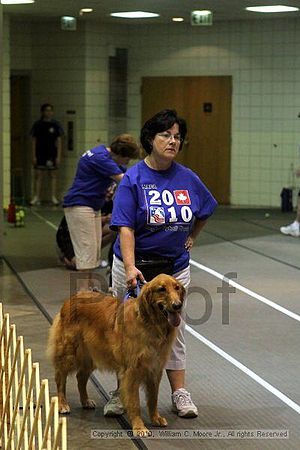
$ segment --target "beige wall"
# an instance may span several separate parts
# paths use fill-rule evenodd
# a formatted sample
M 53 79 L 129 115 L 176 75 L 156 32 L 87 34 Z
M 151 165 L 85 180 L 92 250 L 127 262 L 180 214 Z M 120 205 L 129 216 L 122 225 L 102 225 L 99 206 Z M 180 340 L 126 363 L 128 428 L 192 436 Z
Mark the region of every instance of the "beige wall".
M 257 206 L 278 206 L 280 202 L 280 189 L 288 183 L 291 164 L 299 165 L 300 121 L 298 114 L 300 110 L 300 19 L 295 19 L 217 23 L 210 27 L 192 27 L 187 24 L 132 26 L 110 26 L 91 22 L 79 23 L 77 32 L 62 32 L 56 22 L 24 24 L 20 29 L 19 24 L 11 23 L 11 70 L 30 70 L 32 79 L 32 121 L 38 116 L 39 107 L 42 102 L 49 101 L 55 105 L 56 117 L 66 125 L 66 110 L 76 109 L 76 151 L 66 153 L 61 173 L 62 191 L 68 186 L 73 176 L 77 159 L 82 151 L 100 141 L 106 143 L 108 136 L 108 57 L 116 46 L 129 49 L 128 115 L 127 119 L 128 131 L 138 137 L 140 125 L 140 88 L 142 76 L 213 75 L 231 75 L 233 80 L 232 115 L 231 201 L 234 205 Z M 9 161 L 9 151 L 6 145 L 6 160 Z M 6 62 L 6 73 L 10 65 Z M 6 123 L 6 134 L 9 129 Z
M 5 208 L 9 204 L 10 198 L 10 84 L 9 80 L 10 74 L 10 40 L 9 19 L 4 14 L 3 23 L 3 41 L 2 54 L 3 68 L 2 75 L 3 79 L 2 106 L 3 127 L 2 130 L 3 160 L 3 203 Z
M 97 22 L 88 26 L 80 21 L 76 32 L 62 31 L 59 22 L 51 21 L 44 23 L 29 23 L 11 22 L 11 34 L 13 38 L 11 42 L 11 68 L 13 72 L 25 71 L 31 78 L 31 123 L 38 118 L 40 105 L 45 102 L 51 102 L 55 108 L 55 118 L 60 121 L 66 132 L 68 120 L 75 120 L 75 151 L 68 151 L 65 141 L 62 164 L 60 171 L 60 196 L 68 188 L 73 178 L 79 156 L 87 149 L 100 143 L 108 144 L 108 57 L 116 46 L 127 46 L 127 34 L 124 28 L 121 32 L 119 27 L 98 26 Z M 67 111 L 76 111 L 71 116 Z
M 3 246 L 4 238 L 3 240 L 4 232 L 4 223 L 2 211 L 3 211 L 3 180 L 1 176 L 3 172 L 3 141 L 1 137 L 0 140 L 0 184 L 1 182 L 0 189 L 0 213 L 1 211 L 0 218 L 0 257 L 3 253 Z M 2 136 L 3 130 L 3 83 L 2 79 L 3 75 L 2 70 L 0 70 L 0 136 Z M 0 67 L 4 66 L 3 65 L 3 54 L 2 50 L 3 40 L 3 9 L 0 3 Z
M 134 132 L 139 124 L 137 120 L 140 116 L 140 81 L 142 76 L 186 76 L 231 75 L 233 81 L 232 108 L 231 202 L 233 205 L 262 206 L 279 206 L 281 188 L 289 182 L 291 164 L 300 165 L 299 145 L 300 141 L 300 119 L 298 115 L 300 111 L 300 19 L 259 21 L 216 23 L 211 27 L 191 27 L 186 24 L 171 24 L 170 26 L 144 27 L 141 34 L 138 29 L 131 36 L 130 56 L 129 111 L 129 128 Z M 133 44 L 138 41 L 138 45 Z

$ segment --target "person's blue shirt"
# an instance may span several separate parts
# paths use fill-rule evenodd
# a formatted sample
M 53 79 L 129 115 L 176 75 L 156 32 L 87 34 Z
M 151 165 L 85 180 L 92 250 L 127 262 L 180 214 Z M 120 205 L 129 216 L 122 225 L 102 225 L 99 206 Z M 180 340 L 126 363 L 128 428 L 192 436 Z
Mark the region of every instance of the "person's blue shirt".
M 161 171 L 154 170 L 148 167 L 145 162 L 141 161 L 129 169 L 119 185 L 114 201 L 111 223 L 111 228 L 116 229 L 122 226 L 130 227 L 135 230 L 135 258 L 142 257 L 161 256 L 174 259 L 174 274 L 185 268 L 189 265 L 189 252 L 183 247 L 190 232 L 195 218 L 205 220 L 212 214 L 218 203 L 196 174 L 191 170 L 180 164 L 173 162 L 169 169 Z M 114 247 L 114 252 L 117 257 L 122 260 L 120 248 L 120 239 L 118 234 Z
M 111 152 L 109 152 L 103 144 L 84 153 L 79 160 L 73 184 L 65 196 L 63 202 L 63 207 L 80 206 L 87 206 L 92 208 L 95 210 L 100 210 L 105 202 L 105 195 L 108 188 L 112 182 L 111 176 L 120 174 L 125 171 L 112 159 Z

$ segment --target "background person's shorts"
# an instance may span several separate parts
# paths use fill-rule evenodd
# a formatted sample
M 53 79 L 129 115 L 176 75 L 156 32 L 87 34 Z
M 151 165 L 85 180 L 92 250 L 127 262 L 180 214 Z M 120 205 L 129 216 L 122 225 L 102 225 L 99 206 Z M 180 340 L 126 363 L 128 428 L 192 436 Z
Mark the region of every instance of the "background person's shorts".
M 101 236 L 102 232 L 101 219 L 101 211 L 94 211 L 91 207 L 81 206 L 65 207 L 64 211 L 68 226 L 73 246 L 76 259 L 76 266 L 77 270 L 85 270 L 94 269 L 100 266 L 101 246 Z

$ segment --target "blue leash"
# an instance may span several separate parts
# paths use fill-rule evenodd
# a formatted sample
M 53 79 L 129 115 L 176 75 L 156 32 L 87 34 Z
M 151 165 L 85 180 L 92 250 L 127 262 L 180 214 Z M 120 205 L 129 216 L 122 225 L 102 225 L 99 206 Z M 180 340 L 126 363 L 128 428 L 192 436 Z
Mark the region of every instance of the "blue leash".
M 138 297 L 140 293 L 142 286 L 146 283 L 141 282 L 138 278 L 137 280 L 137 284 L 135 288 L 132 288 L 132 287 L 127 290 L 123 300 L 123 302 L 127 301 L 128 299 L 133 297 L 134 298 Z

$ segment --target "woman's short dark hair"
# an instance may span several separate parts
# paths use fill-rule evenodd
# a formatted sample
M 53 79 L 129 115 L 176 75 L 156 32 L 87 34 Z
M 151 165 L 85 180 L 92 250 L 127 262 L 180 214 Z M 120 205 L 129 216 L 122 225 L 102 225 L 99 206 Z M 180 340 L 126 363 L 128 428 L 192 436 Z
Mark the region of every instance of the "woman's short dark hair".
M 136 141 L 131 135 L 127 134 L 122 134 L 115 137 L 110 145 L 110 149 L 114 154 L 119 155 L 123 157 L 128 157 L 132 159 L 136 159 L 140 157 L 140 151 L 139 146 Z
M 156 134 L 167 130 L 177 123 L 179 127 L 179 132 L 181 136 L 181 141 L 179 149 L 181 151 L 183 144 L 187 131 L 186 121 L 182 118 L 178 116 L 176 110 L 166 109 L 157 113 L 153 117 L 146 121 L 141 130 L 140 139 L 142 145 L 145 150 L 150 155 L 152 151 L 152 143 L 154 138 Z

